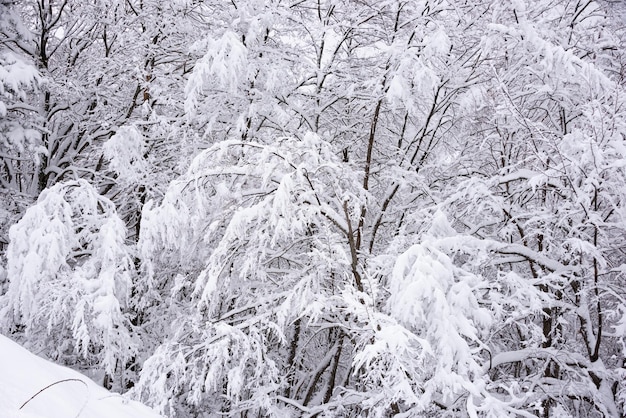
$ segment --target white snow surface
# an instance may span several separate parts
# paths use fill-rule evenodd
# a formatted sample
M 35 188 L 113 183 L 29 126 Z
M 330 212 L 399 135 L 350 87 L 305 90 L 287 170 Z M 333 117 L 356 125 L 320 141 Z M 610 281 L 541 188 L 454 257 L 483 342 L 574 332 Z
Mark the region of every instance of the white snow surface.
M 0 335 L 0 418 L 157 418 L 162 417 L 146 406 L 134 401 L 128 400 L 120 395 L 108 391 L 87 377 L 73 370 L 52 363 L 31 353 L 5 336 Z

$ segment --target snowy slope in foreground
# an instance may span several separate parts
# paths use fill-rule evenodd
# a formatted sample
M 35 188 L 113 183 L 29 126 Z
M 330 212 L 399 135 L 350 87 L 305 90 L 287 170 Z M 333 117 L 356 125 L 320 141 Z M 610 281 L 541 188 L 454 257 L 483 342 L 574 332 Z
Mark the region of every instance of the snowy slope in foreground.
M 119 395 L 111 393 L 80 373 L 54 364 L 36 356 L 0 334 L 0 418 L 160 418 L 158 414 L 140 403 L 126 400 Z M 49 387 L 29 401 L 31 397 L 46 387 Z M 21 410 L 20 407 L 27 402 Z

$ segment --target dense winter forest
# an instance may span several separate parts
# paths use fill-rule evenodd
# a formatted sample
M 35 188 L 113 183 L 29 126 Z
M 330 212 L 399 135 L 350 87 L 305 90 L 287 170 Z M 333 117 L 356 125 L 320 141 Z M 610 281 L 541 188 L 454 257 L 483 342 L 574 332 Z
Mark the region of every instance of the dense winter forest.
M 138 399 L 171 417 L 508 417 L 623 417 L 626 413 L 626 40 L 621 3 L 597 0 L 0 0 L 0 332 L 37 354 L 90 375 L 104 386 Z

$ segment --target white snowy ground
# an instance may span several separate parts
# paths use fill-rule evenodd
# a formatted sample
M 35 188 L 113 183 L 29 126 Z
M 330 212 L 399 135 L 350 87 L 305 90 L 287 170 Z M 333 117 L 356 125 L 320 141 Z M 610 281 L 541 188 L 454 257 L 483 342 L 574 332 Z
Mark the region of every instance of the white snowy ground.
M 161 416 L 147 407 L 137 402 L 127 400 L 117 394 L 111 393 L 80 373 L 67 368 L 56 365 L 33 354 L 0 334 L 0 418 L 160 418 Z

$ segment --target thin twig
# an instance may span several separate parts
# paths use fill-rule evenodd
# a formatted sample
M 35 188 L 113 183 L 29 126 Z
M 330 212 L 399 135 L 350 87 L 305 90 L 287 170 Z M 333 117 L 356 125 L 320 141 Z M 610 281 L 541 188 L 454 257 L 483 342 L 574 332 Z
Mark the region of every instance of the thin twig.
M 89 392 L 89 387 L 86 382 L 80 379 L 74 378 L 68 378 L 70 379 L 65 379 L 54 382 L 46 386 L 40 390 L 23 403 L 18 410 L 22 410 L 26 405 L 36 397 L 46 390 L 58 384 L 68 382 L 74 381 L 82 383 L 87 389 Z M 81 408 L 79 414 L 76 416 L 78 417 L 83 410 L 86 405 L 86 402 Z

